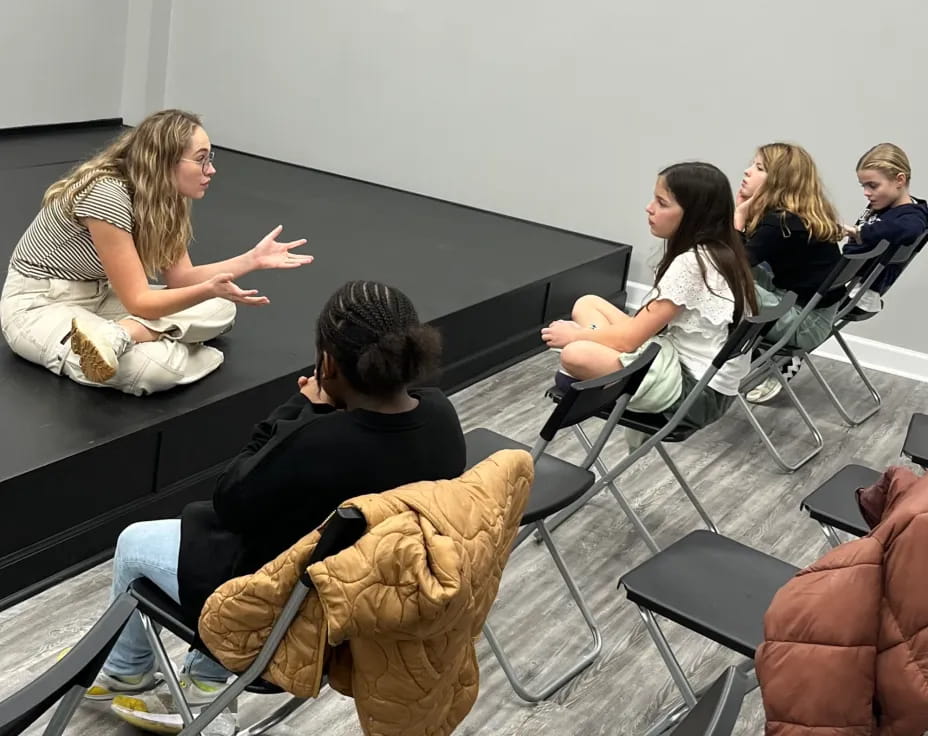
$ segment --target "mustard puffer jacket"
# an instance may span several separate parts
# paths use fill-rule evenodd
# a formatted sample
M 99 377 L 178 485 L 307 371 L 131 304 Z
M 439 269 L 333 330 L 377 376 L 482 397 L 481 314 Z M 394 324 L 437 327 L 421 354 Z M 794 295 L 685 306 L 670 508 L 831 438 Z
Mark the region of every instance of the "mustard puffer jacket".
M 373 736 L 439 736 L 450 734 L 471 709 L 477 696 L 479 675 L 474 644 L 493 602 L 528 498 L 534 473 L 531 455 L 521 450 L 501 450 L 456 479 L 415 483 L 387 492 L 357 497 L 343 504 L 362 511 L 368 530 L 356 544 L 307 568 L 314 586 L 263 676 L 298 697 L 316 697 L 326 672 L 331 687 L 354 698 L 363 733 Z M 232 671 L 243 671 L 254 660 L 321 536 L 317 530 L 253 574 L 225 582 L 206 602 L 199 621 L 200 636 L 218 660 Z

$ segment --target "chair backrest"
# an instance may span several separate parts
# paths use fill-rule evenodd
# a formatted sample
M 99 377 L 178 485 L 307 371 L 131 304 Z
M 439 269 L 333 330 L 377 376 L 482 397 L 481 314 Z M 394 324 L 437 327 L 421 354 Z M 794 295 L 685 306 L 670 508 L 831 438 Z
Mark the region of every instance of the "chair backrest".
M 300 574 L 300 580 L 306 588 L 312 588 L 313 584 L 307 568 L 313 564 L 353 546 L 366 533 L 367 527 L 366 519 L 358 509 L 351 507 L 339 507 L 331 516 L 326 523 L 320 538 L 307 565 Z
M 735 667 L 729 667 L 702 696 L 694 707 L 670 734 L 674 736 L 729 736 L 733 731 L 739 715 L 747 689 L 747 677 Z
M 660 345 L 652 342 L 635 361 L 619 370 L 606 376 L 573 383 L 558 402 L 539 434 L 545 442 L 549 442 L 560 429 L 572 426 L 595 416 L 604 409 L 610 409 L 622 400 L 622 409 L 627 401 L 638 389 L 643 379 L 660 350 Z
M 136 600 L 124 592 L 116 597 L 99 619 L 68 653 L 49 669 L 0 702 L 0 736 L 16 736 L 22 733 L 56 703 L 60 701 L 56 715 L 62 723 L 62 729 L 69 720 L 86 689 L 90 687 L 115 643 L 137 608 Z
M 355 544 L 366 532 L 367 525 L 365 517 L 358 509 L 351 507 L 342 507 L 337 509 L 325 525 L 320 539 L 311 556 L 309 564 L 313 564 L 342 551 Z
M 794 306 L 797 296 L 792 292 L 786 292 L 777 305 L 763 309 L 756 315 L 750 315 L 743 317 L 740 323 L 732 329 L 726 342 L 713 359 L 712 364 L 716 370 L 720 369 L 725 363 L 734 358 L 752 352 L 770 328 Z
M 888 261 L 888 264 L 900 267 L 900 273 L 911 263 L 915 255 L 920 252 L 923 247 L 928 240 L 928 229 L 910 244 L 897 248 Z
M 870 250 L 858 253 L 844 253 L 830 273 L 815 292 L 819 299 L 837 288 L 846 287 L 862 270 L 869 268 L 870 264 L 877 263 L 880 256 L 884 254 L 889 247 L 888 241 L 882 240 Z

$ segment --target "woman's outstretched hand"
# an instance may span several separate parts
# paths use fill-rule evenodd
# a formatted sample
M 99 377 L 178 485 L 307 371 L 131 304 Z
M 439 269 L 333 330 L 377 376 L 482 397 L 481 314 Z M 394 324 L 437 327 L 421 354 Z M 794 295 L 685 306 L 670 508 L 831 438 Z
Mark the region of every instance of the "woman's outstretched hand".
M 211 296 L 223 298 L 233 302 L 249 305 L 265 305 L 269 303 L 268 297 L 259 295 L 258 289 L 243 290 L 232 281 L 233 273 L 221 273 L 215 275 L 206 282 L 210 291 Z
M 249 252 L 255 270 L 268 269 L 286 269 L 295 268 L 313 262 L 313 255 L 292 254 L 292 250 L 307 243 L 306 238 L 288 242 L 279 242 L 277 238 L 283 230 L 282 226 L 278 225 L 255 245 Z

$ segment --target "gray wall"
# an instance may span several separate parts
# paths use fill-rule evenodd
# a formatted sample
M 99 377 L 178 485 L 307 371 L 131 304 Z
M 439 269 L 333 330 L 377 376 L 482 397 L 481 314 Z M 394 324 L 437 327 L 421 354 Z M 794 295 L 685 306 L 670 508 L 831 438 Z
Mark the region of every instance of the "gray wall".
M 0 128 L 120 117 L 126 36 L 127 0 L 0 0 Z
M 731 0 L 620 3 L 613 0 L 490 0 L 415 2 L 411 0 L 277 0 L 265 4 L 168 0 L 0 0 L 0 127 L 122 115 L 131 123 L 167 104 L 201 112 L 216 143 L 636 245 L 631 278 L 647 283 L 659 244 L 649 236 L 643 212 L 658 168 L 677 160 L 701 157 L 719 164 L 736 184 L 756 145 L 775 139 L 797 140 L 812 150 L 844 219 L 854 219 L 863 202 L 852 168 L 860 153 L 875 142 L 891 139 L 907 149 L 915 165 L 915 193 L 928 173 L 928 142 L 920 130 L 926 100 L 917 50 L 928 18 L 928 4 L 899 0 L 888 15 L 861 0 L 781 0 L 774 6 Z M 911 315 L 921 312 L 920 284 L 928 273 L 928 258 L 921 259 L 900 283 L 883 317 L 857 329 L 860 335 L 928 353 L 928 332 L 915 329 Z
M 926 100 L 920 49 L 928 22 L 928 3 L 900 0 L 888 14 L 861 0 L 781 0 L 774 5 L 730 0 L 623 3 L 612 0 L 486 0 L 425 2 L 368 0 L 340 3 L 293 0 L 233 6 L 218 0 L 203 0 L 174 6 L 165 100 L 203 112 L 214 139 L 230 146 L 636 245 L 632 278 L 648 282 L 657 244 L 649 235 L 643 213 L 657 169 L 678 159 L 705 158 L 722 166 L 735 184 L 757 145 L 777 138 L 801 142 L 816 156 L 829 189 L 846 220 L 854 219 L 864 203 L 853 172 L 856 159 L 868 146 L 887 138 L 904 146 L 914 161 L 916 188 L 928 175 L 928 141 L 922 131 Z M 884 316 L 859 332 L 900 346 L 928 352 L 928 331 L 912 330 L 910 315 L 922 305 L 919 284 L 928 272 L 927 257 L 908 274 Z

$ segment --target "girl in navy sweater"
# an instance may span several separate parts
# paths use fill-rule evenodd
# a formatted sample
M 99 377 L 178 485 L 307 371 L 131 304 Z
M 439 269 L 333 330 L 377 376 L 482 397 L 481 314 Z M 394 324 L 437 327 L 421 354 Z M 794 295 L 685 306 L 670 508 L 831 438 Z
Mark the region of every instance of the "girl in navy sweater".
M 928 203 L 910 195 L 911 168 L 908 157 L 902 149 L 891 143 L 881 143 L 867 151 L 857 163 L 857 176 L 869 204 L 853 226 L 845 226 L 850 241 L 844 246 L 844 252 L 854 253 L 868 250 L 884 239 L 888 241 L 891 249 L 911 244 L 928 228 Z M 881 297 L 899 276 L 902 267 L 889 264 L 858 302 L 858 308 L 868 312 L 878 312 L 882 307 Z

